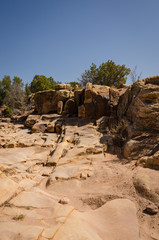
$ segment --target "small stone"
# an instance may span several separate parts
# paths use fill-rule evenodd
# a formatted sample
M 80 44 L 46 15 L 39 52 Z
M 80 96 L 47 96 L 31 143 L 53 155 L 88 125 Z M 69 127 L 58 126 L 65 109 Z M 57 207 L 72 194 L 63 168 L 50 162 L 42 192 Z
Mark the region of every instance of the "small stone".
M 59 202 L 59 203 L 65 205 L 63 204 L 67 204 L 71 201 L 66 197 L 64 197 L 60 199 Z
M 153 203 L 149 203 L 144 211 L 145 212 L 149 214 L 157 214 L 158 212 L 158 207 Z

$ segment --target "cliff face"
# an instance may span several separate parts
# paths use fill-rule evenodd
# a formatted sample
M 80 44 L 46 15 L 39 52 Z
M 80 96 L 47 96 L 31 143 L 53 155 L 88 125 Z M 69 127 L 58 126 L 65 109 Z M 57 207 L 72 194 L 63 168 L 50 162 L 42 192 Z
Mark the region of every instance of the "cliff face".
M 125 118 L 128 124 L 128 129 L 127 127 L 128 135 L 128 140 L 124 147 L 124 157 L 130 157 L 139 158 L 142 164 L 147 167 L 159 168 L 159 140 L 158 136 L 159 132 L 159 76 L 156 76 L 148 78 L 139 81 L 133 84 L 120 99 L 117 112 L 117 116 L 119 121 L 123 118 Z

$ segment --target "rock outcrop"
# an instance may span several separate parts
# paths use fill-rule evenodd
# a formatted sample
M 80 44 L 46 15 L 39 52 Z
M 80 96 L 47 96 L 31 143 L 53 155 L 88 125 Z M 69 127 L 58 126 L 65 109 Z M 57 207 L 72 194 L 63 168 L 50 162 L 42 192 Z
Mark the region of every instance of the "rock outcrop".
M 79 91 L 75 92 L 75 98 L 76 102 L 78 105 L 78 116 L 82 118 L 95 118 L 97 119 L 103 116 L 115 116 L 116 114 L 116 108 L 118 104 L 120 96 L 124 94 L 127 88 L 126 87 L 121 89 L 114 89 L 107 86 L 93 85 L 89 83 L 86 86 L 85 91 Z M 83 96 L 80 95 L 84 94 L 83 95 Z
M 158 155 L 159 147 L 159 140 L 158 136 L 159 132 L 159 79 L 158 75 L 153 77 L 147 78 L 139 81 L 130 86 L 125 93 L 120 99 L 117 111 L 117 117 L 119 122 L 123 118 L 127 121 L 128 125 L 127 132 L 128 130 L 128 140 L 124 147 L 124 156 L 132 158 L 139 158 L 141 163 L 146 167 L 150 167 L 159 169 L 159 153 Z
M 80 89 L 73 92 L 68 84 L 57 85 L 55 90 L 40 92 L 34 95 L 35 103 L 37 112 L 32 112 L 27 118 L 28 113 L 21 118 L 0 118 L 0 239 L 11 239 L 15 240 L 22 239 L 47 240 L 51 239 L 58 240 L 66 239 L 115 240 L 121 239 L 126 240 L 155 240 L 159 239 L 158 218 L 159 200 L 158 171 L 154 170 L 159 168 L 159 76 L 154 76 L 137 82 L 130 86 L 126 86 L 120 89 L 88 84 L 84 90 Z
M 61 101 L 65 102 L 64 103 L 70 98 L 74 96 L 74 93 L 70 90 L 60 88 L 60 90 L 48 90 L 39 92 L 34 94 L 35 109 L 38 114 L 44 114 L 52 112 L 57 113 L 58 106 L 58 102 Z M 63 86 L 62 86 L 62 88 L 65 87 Z M 61 84 L 63 85 L 65 84 Z
M 58 84 L 55 90 L 40 92 L 34 95 L 36 109 L 39 114 L 52 111 L 54 112 L 58 112 L 58 103 L 62 103 L 64 106 L 60 111 L 63 115 L 72 116 L 77 116 L 83 119 L 99 119 L 105 116 L 104 120 L 103 129 L 99 129 L 102 131 L 106 130 L 107 128 L 111 131 L 113 131 L 112 138 L 113 143 L 110 144 L 110 136 L 109 139 L 109 144 L 107 140 L 105 144 L 111 146 L 107 149 L 114 152 L 122 153 L 127 158 L 140 159 L 140 163 L 146 167 L 159 168 L 159 159 L 158 155 L 159 147 L 158 137 L 159 125 L 159 83 L 158 85 L 159 77 L 155 76 L 138 81 L 131 86 L 125 86 L 122 88 L 118 89 L 105 86 L 93 85 L 89 83 L 87 84 L 85 89 L 76 90 L 73 92 L 68 84 Z M 34 116 L 29 116 L 26 122 L 26 126 L 32 125 L 33 132 L 56 131 L 55 122 L 50 122 L 49 125 L 41 122 L 37 118 L 35 121 L 30 118 L 36 119 Z M 124 138 L 122 136 L 121 128 L 119 134 L 118 132 L 120 127 L 125 121 Z M 114 148 L 113 144 L 117 144 Z M 33 128 L 33 123 L 36 124 Z
M 155 76 L 153 77 L 147 78 L 139 81 L 133 84 L 132 86 L 128 87 L 128 88 L 124 95 L 120 97 L 120 98 L 117 111 L 117 116 L 119 120 L 124 117 L 128 117 L 126 118 L 133 124 L 133 128 L 136 130 L 144 130 L 142 131 L 151 130 L 155 130 L 153 131 L 159 130 L 159 87 L 158 80 L 159 82 L 159 77 Z

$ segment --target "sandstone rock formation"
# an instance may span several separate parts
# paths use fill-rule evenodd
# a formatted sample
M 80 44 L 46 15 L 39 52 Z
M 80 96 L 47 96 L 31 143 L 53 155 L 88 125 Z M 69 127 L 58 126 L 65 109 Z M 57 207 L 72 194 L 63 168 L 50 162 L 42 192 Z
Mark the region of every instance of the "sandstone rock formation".
M 121 95 L 124 94 L 127 88 L 119 89 L 115 89 L 105 86 L 87 84 L 84 92 L 79 90 L 80 91 L 75 92 L 75 99 L 79 107 L 79 109 L 78 116 L 84 118 L 97 118 L 97 119 L 103 116 L 107 116 L 114 115 Z M 80 101 L 81 98 L 84 101 Z M 80 94 L 82 95 L 83 93 L 83 98 Z
M 97 119 L 101 118 L 105 120 L 100 126 L 100 132 L 109 129 L 111 133 L 109 137 L 107 133 L 102 135 L 108 139 L 103 143 L 108 146 L 109 151 L 123 154 L 127 158 L 139 159 L 139 163 L 145 166 L 158 169 L 159 167 L 159 152 L 158 132 L 159 128 L 158 124 L 159 116 L 159 93 L 158 76 L 153 77 L 147 78 L 139 81 L 130 86 L 126 86 L 120 89 L 111 88 L 106 86 L 87 84 L 85 90 L 76 90 L 74 93 L 74 98 L 69 98 L 70 93 L 72 97 L 74 92 L 70 92 L 70 86 L 63 84 L 57 86 L 58 90 L 51 92 L 46 91 L 37 93 L 35 97 L 39 96 L 38 101 L 35 100 L 37 112 L 38 110 L 41 114 L 43 108 L 51 109 L 46 111 L 47 112 L 52 110 L 57 111 L 58 100 L 61 99 L 64 104 L 63 113 L 69 116 L 74 116 L 78 114 L 78 118 L 92 118 Z M 29 116 L 26 122 L 27 127 L 31 122 L 38 123 L 31 129 L 36 132 L 45 131 L 56 131 L 55 124 L 50 122 L 49 126 L 41 122 L 37 119 L 34 121 L 30 118 L 36 118 L 33 116 Z M 67 96 L 64 100 L 63 95 L 64 91 L 67 91 Z M 120 128 L 120 125 L 124 125 L 123 122 L 125 122 L 125 129 Z M 47 96 L 52 96 L 53 101 L 50 99 L 47 100 Z
M 0 240 L 11 239 L 15 240 L 22 239 L 46 240 L 53 239 L 57 240 L 68 239 L 113 240 L 159 240 L 159 205 L 158 170 L 159 163 L 158 155 L 159 149 L 158 128 L 159 100 L 158 77 L 156 76 L 135 83 L 131 86 L 120 89 L 116 89 L 88 84 L 85 90 L 76 90 L 73 94 L 69 85 L 57 86 L 55 91 L 40 92 L 35 95 L 36 108 L 37 112 L 28 116 L 25 122 L 12 122 L 17 118 L 12 119 L 0 118 Z M 63 101 L 65 115 L 57 114 L 58 101 Z M 48 112 L 56 111 L 54 114 L 40 114 Z M 123 153 L 125 158 L 120 157 Z M 111 153 L 118 153 L 118 156 Z
M 140 158 L 140 163 L 146 167 L 159 168 L 159 160 L 158 156 L 159 146 L 158 136 L 159 126 L 159 87 L 158 83 L 159 79 L 157 75 L 153 77 L 147 78 L 139 81 L 133 84 L 121 98 L 118 106 L 117 115 L 118 119 L 125 118 L 128 123 L 128 141 L 125 145 L 124 149 L 124 153 L 125 157 L 129 157 Z
M 56 112 L 57 114 L 57 109 L 58 103 L 59 101 L 63 101 L 65 103 L 69 98 L 74 96 L 74 94 L 73 92 L 68 90 L 63 89 L 61 90 L 51 90 L 43 91 L 39 92 L 34 95 L 35 106 L 35 110 L 36 110 L 38 114 L 44 114 L 52 112 Z

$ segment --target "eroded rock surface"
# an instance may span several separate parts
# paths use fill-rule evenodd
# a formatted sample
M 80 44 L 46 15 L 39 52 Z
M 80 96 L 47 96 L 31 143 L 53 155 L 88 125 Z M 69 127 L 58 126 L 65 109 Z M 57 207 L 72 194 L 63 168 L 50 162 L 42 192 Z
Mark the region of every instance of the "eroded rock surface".
M 159 87 L 158 83 L 159 79 L 157 75 L 153 77 L 147 78 L 139 81 L 130 86 L 126 92 L 121 98 L 118 107 L 117 115 L 119 119 L 125 118 L 128 124 L 128 141 L 125 145 L 124 149 L 124 153 L 125 157 L 136 158 L 140 159 L 140 163 L 146 167 L 154 168 L 159 170 L 159 156 L 158 158 L 159 145 Z
M 158 145 L 158 107 L 159 101 L 158 76 L 136 82 L 133 86 L 116 89 L 88 84 L 85 90 L 78 90 L 73 93 L 71 89 L 67 84 L 57 86 L 55 91 L 41 92 L 36 95 L 35 99 L 36 109 L 39 114 L 33 113 L 28 116 L 25 122 L 13 122 L 9 119 L 1 119 L 0 124 L 0 240 L 17 240 L 21 239 L 48 240 L 52 239 L 59 240 L 81 239 L 98 240 L 159 240 L 159 234 L 159 192 L 158 183 L 159 179 L 158 170 Z M 57 111 L 58 101 L 63 101 L 64 105 L 63 109 L 66 115 L 46 113 Z M 121 120 L 127 123 L 120 126 Z M 120 157 L 123 152 L 125 158 Z M 73 115 L 77 115 L 77 108 L 79 118 Z M 126 131 L 126 135 L 120 134 Z
M 154 239 L 154 236 L 159 236 L 157 225 L 158 221 L 158 190 L 155 184 L 158 178 L 156 170 L 144 169 L 135 165 L 135 162 L 129 162 L 107 152 L 107 147 L 101 141 L 103 134 L 99 131 L 99 127 L 95 120 L 72 118 L 63 118 L 57 114 L 46 115 L 29 116 L 28 121 L 35 119 L 34 124 L 29 124 L 27 129 L 25 124 L 14 124 L 10 121 L 3 125 L 0 131 L 1 140 L 0 163 L 0 187 L 1 191 L 0 198 L 0 239 L 38 239 L 42 240 L 51 239 L 66 239 L 117 240 L 119 239 L 144 240 Z M 45 131 L 34 132 L 34 128 L 37 123 L 46 125 Z M 144 211 L 149 205 L 152 211 L 156 213 L 151 215 Z M 53 128 L 52 132 L 47 133 L 51 123 Z M 145 227 L 149 224 L 149 230 Z M 58 132 L 57 127 L 61 126 Z M 151 173 L 153 170 L 155 174 Z

